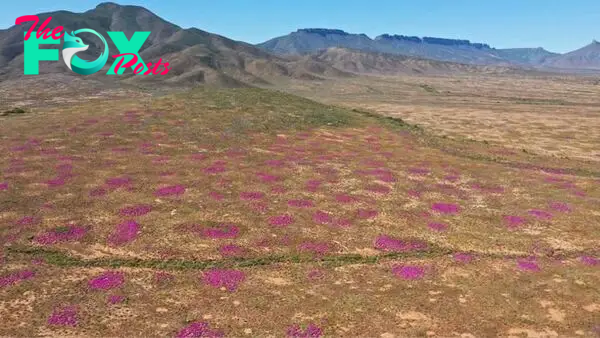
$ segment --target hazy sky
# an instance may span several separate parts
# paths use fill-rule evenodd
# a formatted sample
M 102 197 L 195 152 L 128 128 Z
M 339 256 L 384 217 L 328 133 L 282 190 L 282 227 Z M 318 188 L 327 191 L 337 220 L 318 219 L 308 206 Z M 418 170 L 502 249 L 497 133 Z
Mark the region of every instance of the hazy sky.
M 519 47 L 543 47 L 554 52 L 567 52 L 581 47 L 596 39 L 600 40 L 600 0 L 420 0 L 416 1 L 396 0 L 240 0 L 157 0 L 116 2 L 116 3 L 143 6 L 165 19 L 185 28 L 194 27 L 235 39 L 253 43 L 262 42 L 273 37 L 284 35 L 299 28 L 338 28 L 353 33 L 364 33 L 372 37 L 383 33 L 468 39 L 474 42 L 485 42 L 496 48 Z M 79 13 L 93 8 L 101 1 L 81 0 L 27 0 L 23 1 L 1 0 L 3 4 L 0 13 L 0 28 L 10 28 L 18 16 L 63 9 Z

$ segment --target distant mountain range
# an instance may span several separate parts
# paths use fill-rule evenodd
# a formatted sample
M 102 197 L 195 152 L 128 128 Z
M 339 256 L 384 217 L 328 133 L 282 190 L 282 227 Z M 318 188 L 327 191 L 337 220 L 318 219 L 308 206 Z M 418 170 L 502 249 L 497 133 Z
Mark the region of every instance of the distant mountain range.
M 461 72 L 476 72 L 493 73 L 522 72 L 521 68 L 574 69 L 600 69 L 600 44 L 596 42 L 576 51 L 562 55 L 549 52 L 541 48 L 495 49 L 486 44 L 460 40 L 383 34 L 373 39 L 363 34 L 351 34 L 341 30 L 321 29 L 301 29 L 293 33 L 256 45 L 234 40 L 195 28 L 182 28 L 161 18 L 147 9 L 137 6 L 123 6 L 107 1 L 84 13 L 61 11 L 38 14 L 41 23 L 49 16 L 53 17 L 50 27 L 64 26 L 67 32 L 88 27 L 106 36 L 106 31 L 124 31 L 129 38 L 135 31 L 151 31 L 150 36 L 139 52 L 144 61 L 155 62 L 160 58 L 170 64 L 171 71 L 165 76 L 135 76 L 128 70 L 124 76 L 104 76 L 112 62 L 107 63 L 105 70 L 82 78 L 106 82 L 119 82 L 139 84 L 160 82 L 173 85 L 212 84 L 222 86 L 242 86 L 271 83 L 278 78 L 317 80 L 328 77 L 351 77 L 357 74 L 419 74 Z M 30 27 L 29 23 L 0 30 L 0 81 L 14 81 L 23 78 L 23 34 Z M 40 62 L 40 75 L 80 76 L 71 72 L 60 59 L 58 62 Z M 89 60 L 97 58 L 103 47 L 90 38 L 88 50 L 77 55 Z M 112 55 L 118 50 L 107 38 Z
M 82 28 L 91 28 L 105 36 L 107 31 L 123 31 L 129 37 L 136 31 L 151 31 L 150 36 L 140 50 L 140 55 L 145 61 L 154 62 L 160 58 L 165 62 L 169 62 L 171 70 L 167 75 L 134 76 L 131 71 L 124 72 L 129 76 L 104 76 L 112 63 L 110 59 L 103 71 L 85 77 L 93 80 L 112 81 L 122 81 L 133 84 L 153 83 L 158 81 L 173 85 L 210 84 L 222 86 L 244 86 L 250 84 L 266 84 L 269 77 L 282 76 L 293 78 L 314 79 L 320 76 L 352 76 L 325 64 L 314 65 L 316 61 L 309 58 L 298 58 L 292 59 L 282 58 L 250 44 L 234 40 L 194 28 L 184 29 L 159 17 L 145 8 L 137 6 L 122 6 L 115 3 L 107 2 L 83 13 L 60 11 L 38 14 L 41 24 L 48 16 L 53 17 L 49 27 L 64 26 L 68 32 Z M 23 56 L 24 32 L 32 25 L 28 23 L 23 25 L 16 25 L 4 30 L 0 30 L 0 80 L 23 78 Z M 61 59 L 57 62 L 40 62 L 40 75 L 58 73 L 77 76 L 69 70 Z M 97 58 L 103 47 L 92 39 L 85 42 L 90 43 L 88 50 L 78 54 L 81 58 L 89 60 Z M 107 39 L 111 55 L 118 52 L 111 40 Z
M 564 54 L 550 52 L 540 47 L 536 48 L 524 48 L 496 49 L 484 43 L 474 43 L 467 40 L 383 34 L 372 39 L 364 34 L 353 34 L 337 29 L 308 28 L 310 29 L 300 29 L 287 35 L 271 39 L 256 46 L 276 54 L 281 55 L 314 53 L 327 48 L 338 47 L 369 52 L 375 52 L 404 55 L 442 61 L 484 65 L 509 65 L 567 70 L 574 69 L 581 69 L 600 70 L 600 44 L 595 41 L 591 44 L 576 51 Z

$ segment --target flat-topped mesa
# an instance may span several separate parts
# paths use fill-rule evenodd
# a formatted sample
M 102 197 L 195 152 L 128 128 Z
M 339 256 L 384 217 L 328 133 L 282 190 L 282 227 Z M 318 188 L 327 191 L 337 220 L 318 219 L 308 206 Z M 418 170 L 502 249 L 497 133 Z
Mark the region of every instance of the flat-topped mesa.
M 404 41 L 418 43 L 423 43 L 440 45 L 453 46 L 468 46 L 473 47 L 479 49 L 488 49 L 492 48 L 487 44 L 481 43 L 472 43 L 468 40 L 455 39 L 451 39 L 431 37 L 424 37 L 422 38 L 415 36 L 395 35 L 385 34 L 381 34 L 374 39 L 377 41 L 383 41 L 387 40 Z
M 423 42 L 433 44 L 445 45 L 450 46 L 469 46 L 474 47 L 479 49 L 486 48 L 490 48 L 489 44 L 477 43 L 472 43 L 468 40 L 455 39 L 451 39 L 431 37 L 423 37 Z
M 303 32 L 301 33 L 305 33 L 318 34 L 323 36 L 330 35 L 350 35 L 350 34 L 342 30 L 338 29 L 315 28 L 306 28 L 304 29 L 299 29 L 298 28 L 297 33 Z
M 384 34 L 383 34 L 376 37 L 375 40 L 395 40 L 408 41 L 417 43 L 421 43 L 422 39 L 420 37 L 414 36 L 396 35 Z

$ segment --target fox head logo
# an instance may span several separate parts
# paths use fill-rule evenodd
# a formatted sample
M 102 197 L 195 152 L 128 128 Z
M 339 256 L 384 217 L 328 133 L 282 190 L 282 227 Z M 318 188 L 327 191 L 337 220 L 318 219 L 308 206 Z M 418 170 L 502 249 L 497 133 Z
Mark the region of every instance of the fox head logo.
M 106 63 L 108 59 L 108 44 L 102 35 L 91 29 L 81 29 L 64 35 L 64 43 L 62 51 L 63 59 L 68 68 L 77 73 L 83 75 L 87 75 L 92 74 L 100 70 Z M 95 61 L 85 61 L 74 54 L 88 49 L 89 45 L 84 44 L 81 38 L 76 35 L 79 33 L 91 33 L 100 38 L 104 45 L 104 49 L 100 56 Z

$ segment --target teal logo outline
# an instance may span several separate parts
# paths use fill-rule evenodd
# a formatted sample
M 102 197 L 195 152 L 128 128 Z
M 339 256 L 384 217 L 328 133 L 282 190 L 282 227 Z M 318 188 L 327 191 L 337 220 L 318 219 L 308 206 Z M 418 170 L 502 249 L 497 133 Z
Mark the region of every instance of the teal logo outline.
M 89 75 L 95 73 L 104 67 L 108 59 L 108 44 L 102 35 L 91 29 L 80 29 L 70 33 L 66 33 L 64 36 L 64 43 L 62 51 L 63 60 L 69 69 L 81 75 Z M 87 50 L 89 46 L 83 43 L 81 38 L 76 35 L 80 33 L 90 33 L 100 38 L 104 45 L 104 49 L 100 56 L 95 61 L 86 61 L 75 55 L 78 52 Z

